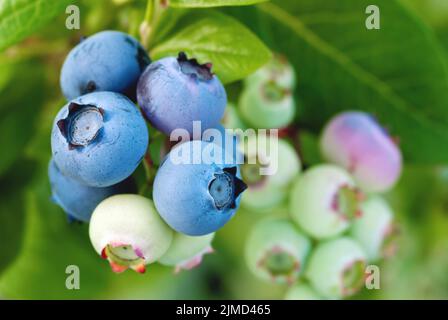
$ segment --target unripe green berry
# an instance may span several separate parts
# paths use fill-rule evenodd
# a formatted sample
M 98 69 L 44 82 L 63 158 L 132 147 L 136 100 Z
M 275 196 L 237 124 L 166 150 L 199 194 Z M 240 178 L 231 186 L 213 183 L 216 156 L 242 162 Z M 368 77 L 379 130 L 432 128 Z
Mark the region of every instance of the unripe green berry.
M 311 245 L 309 239 L 298 231 L 293 224 L 286 220 L 280 219 L 266 219 L 256 223 L 247 240 L 245 254 L 247 263 L 250 270 L 258 277 L 264 280 L 279 283 L 286 283 L 291 284 L 296 280 L 301 272 Z
M 310 257 L 306 272 L 306 276 L 315 290 L 325 298 L 343 298 L 354 294 L 364 285 L 367 256 L 357 242 L 349 238 L 345 237 L 327 241 L 319 244 Z
M 295 112 L 295 102 L 291 90 L 283 88 L 273 81 L 265 81 L 245 88 L 240 97 L 239 108 L 242 119 L 251 126 L 255 128 L 271 129 L 274 128 L 282 128 L 288 126 L 294 118 Z
M 322 299 L 316 291 L 307 284 L 301 283 L 299 283 L 289 288 L 285 296 L 285 300 L 320 300 Z
M 248 187 L 242 197 L 242 204 L 245 208 L 256 211 L 262 211 L 269 210 L 281 203 L 287 194 L 286 190 L 301 171 L 301 161 L 297 154 L 290 144 L 283 140 L 278 140 L 277 147 L 277 151 L 270 150 L 269 160 L 261 148 L 256 147 L 261 140 L 261 145 L 269 146 L 271 142 L 270 137 L 262 138 L 261 136 L 256 140 L 248 139 L 244 150 L 246 161 L 241 167 L 242 176 Z M 273 168 L 269 175 L 261 175 L 260 170 L 269 167 Z
M 208 253 L 212 253 L 213 251 L 211 244 L 215 234 L 213 233 L 203 236 L 198 236 L 194 237 L 175 232 L 169 249 L 165 253 L 158 261 L 160 263 L 167 266 L 174 266 L 176 273 L 182 270 L 189 270 L 199 265 L 202 261 L 203 256 Z
M 173 236 L 173 231 L 166 225 L 157 212 L 151 200 L 138 195 L 126 194 L 128 195 L 118 195 L 108 198 L 99 204 L 92 214 L 89 229 L 89 233 L 92 244 L 95 249 L 103 258 L 108 259 L 114 272 L 121 272 L 131 268 L 138 272 L 143 273 L 146 265 L 155 261 L 161 257 L 168 249 L 171 243 Z
M 290 210 L 292 217 L 304 231 L 317 239 L 322 239 L 332 237 L 340 234 L 348 229 L 352 220 L 360 216 L 361 213 L 360 206 L 363 196 L 356 187 L 350 175 L 344 170 L 333 165 L 318 165 L 304 172 L 298 179 L 293 187 L 291 194 Z
M 258 83 L 263 82 L 269 80 L 273 80 L 280 86 L 284 88 L 292 90 L 296 85 L 296 75 L 294 69 L 285 56 L 279 54 L 275 54 L 271 61 L 258 70 L 254 73 L 245 79 L 245 86 L 252 86 Z
M 224 116 L 221 122 L 225 129 L 240 129 L 244 130 L 245 126 L 240 117 L 237 110 L 236 106 L 232 103 L 228 103 L 228 104 L 225 110 Z
M 351 236 L 359 243 L 366 253 L 369 261 L 376 261 L 394 254 L 395 250 L 395 241 L 396 230 L 393 221 L 393 213 L 387 202 L 382 198 L 378 196 L 372 196 L 362 204 L 362 216 L 355 221 L 351 229 Z
M 248 188 L 243 195 L 241 202 L 241 205 L 246 209 L 252 212 L 259 213 L 267 213 L 280 204 L 284 201 L 286 195 L 285 190 L 267 183 L 259 186 L 253 184 L 252 188 Z

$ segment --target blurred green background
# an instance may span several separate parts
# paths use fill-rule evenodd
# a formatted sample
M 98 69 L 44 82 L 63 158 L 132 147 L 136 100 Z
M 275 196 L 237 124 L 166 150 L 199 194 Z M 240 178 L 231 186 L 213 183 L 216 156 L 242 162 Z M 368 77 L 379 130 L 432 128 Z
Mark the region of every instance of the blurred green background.
M 167 19 L 160 31 L 173 34 L 202 15 L 217 11 L 238 19 L 262 39 L 272 51 L 284 53 L 296 67 L 299 81 L 297 89 L 298 109 L 297 123 L 302 129 L 300 138 L 305 164 L 310 165 L 320 162 L 316 150 L 316 140 L 323 124 L 338 111 L 346 109 L 361 109 L 374 113 L 400 141 L 405 158 L 405 169 L 399 184 L 387 197 L 392 203 L 400 228 L 398 254 L 381 264 L 381 290 L 364 291 L 353 298 L 382 299 L 448 299 L 448 137 L 448 2 L 444 0 L 278 0 L 251 7 L 197 9 L 195 19 L 174 20 Z M 0 180 L 0 297 L 5 298 L 46 299 L 141 299 L 259 299 L 282 299 L 287 287 L 270 285 L 262 282 L 250 274 L 243 260 L 244 242 L 253 223 L 267 215 L 287 215 L 287 205 L 267 213 L 247 212 L 242 208 L 232 221 L 217 234 L 214 244 L 217 253 L 206 256 L 202 265 L 194 270 L 174 275 L 171 268 L 151 264 L 144 276 L 131 272 L 118 275 L 111 272 L 108 265 L 98 257 L 89 242 L 86 225 L 68 224 L 62 211 L 51 203 L 46 167 L 50 156 L 50 132 L 54 115 L 65 103 L 59 88 L 59 71 L 66 55 L 82 35 L 89 35 L 104 29 L 117 29 L 139 36 L 139 27 L 144 17 L 146 1 L 128 0 L 105 1 L 48 1 L 34 8 L 38 1 L 18 0 L 0 0 Z M 381 10 L 381 30 L 369 31 L 364 26 L 366 6 L 376 3 Z M 65 288 L 65 267 L 72 264 L 79 265 L 81 272 L 81 289 L 72 291 Z M 81 30 L 65 29 L 65 9 L 68 4 L 77 4 L 81 10 Z M 239 82 L 228 83 L 229 98 L 238 97 Z M 149 47 L 159 56 L 162 46 Z M 231 80 L 234 74 L 219 70 Z M 156 34 L 155 43 L 164 41 Z

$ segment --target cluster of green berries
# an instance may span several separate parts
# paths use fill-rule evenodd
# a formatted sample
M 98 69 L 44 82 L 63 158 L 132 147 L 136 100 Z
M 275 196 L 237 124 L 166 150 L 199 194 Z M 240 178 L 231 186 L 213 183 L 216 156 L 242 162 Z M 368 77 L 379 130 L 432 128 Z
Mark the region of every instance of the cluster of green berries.
M 252 75 L 245 79 L 242 92 L 236 106 L 230 103 L 226 109 L 223 122 L 224 127 L 231 129 L 282 129 L 288 127 L 293 121 L 296 108 L 293 92 L 296 85 L 296 77 L 295 70 L 284 56 L 275 55 L 271 61 Z M 252 211 L 262 213 L 275 208 L 285 200 L 292 182 L 301 171 L 302 163 L 296 151 L 286 139 L 279 139 L 259 134 L 256 139 L 247 139 L 240 142 L 240 147 L 245 159 L 241 169 L 243 179 L 248 186 L 241 201 L 243 207 Z M 260 169 L 271 167 L 276 169 L 270 174 L 261 174 Z M 268 149 L 272 145 L 270 139 L 275 139 L 276 149 Z
M 244 148 L 245 159 L 255 157 L 260 161 L 255 164 L 243 164 L 241 168 L 243 178 L 248 185 L 248 190 L 243 194 L 241 202 L 244 208 L 255 213 L 274 214 L 287 204 L 288 215 L 284 217 L 264 217 L 254 225 L 247 239 L 245 251 L 247 265 L 254 275 L 266 281 L 290 285 L 285 299 L 338 299 L 348 297 L 356 293 L 365 285 L 367 264 L 378 262 L 394 253 L 396 229 L 392 210 L 381 194 L 391 189 L 400 177 L 402 162 L 401 153 L 395 142 L 373 117 L 363 112 L 344 112 L 334 117 L 323 130 L 320 141 L 320 146 L 325 163 L 312 166 L 304 171 L 297 151 L 289 140 L 294 138 L 281 136 L 278 143 L 278 159 L 269 159 L 278 162 L 278 170 L 272 175 L 263 176 L 258 172 L 263 165 L 263 155 L 258 153 L 255 148 Z M 277 128 L 281 132 L 291 132 L 290 128 L 284 129 L 291 123 L 296 109 L 292 93 L 296 83 L 295 72 L 285 59 L 276 56 L 272 62 L 247 79 L 237 107 L 227 108 L 223 125 L 233 128 L 238 127 Z

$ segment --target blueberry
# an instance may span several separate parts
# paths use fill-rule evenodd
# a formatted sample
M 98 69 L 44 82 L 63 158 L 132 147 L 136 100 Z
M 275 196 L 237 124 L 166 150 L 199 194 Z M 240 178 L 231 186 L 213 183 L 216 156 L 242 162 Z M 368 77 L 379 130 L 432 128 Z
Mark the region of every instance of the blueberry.
M 248 174 L 246 170 L 259 170 L 256 166 L 254 169 L 245 169 L 243 177 L 244 181 L 248 181 L 248 188 L 242 198 L 241 203 L 242 207 L 247 210 L 251 212 L 262 214 L 269 214 L 274 209 L 278 206 L 282 204 L 285 200 L 286 195 L 284 190 L 264 181 L 270 180 L 267 178 L 260 178 L 261 185 L 257 185 L 256 181 L 247 179 Z
M 207 235 L 194 237 L 185 235 L 181 233 L 174 233 L 174 237 L 168 250 L 158 261 L 160 264 L 168 266 L 174 266 L 176 274 L 177 273 L 182 270 L 190 270 L 201 264 L 204 255 L 213 252 L 211 244 L 215 234 L 213 233 Z
M 242 206 L 256 212 L 267 212 L 284 201 L 291 184 L 301 171 L 301 161 L 297 154 L 290 144 L 283 140 L 278 140 L 277 151 L 270 152 L 270 159 L 266 158 L 263 148 L 257 148 L 257 146 L 270 146 L 271 142 L 270 138 L 263 138 L 259 135 L 257 140 L 253 139 L 249 139 L 245 148 L 246 162 L 241 167 L 241 171 L 243 179 L 248 185 L 247 191 L 243 194 L 241 202 Z M 269 165 L 277 169 L 269 175 L 262 175 L 259 170 L 263 167 L 267 167 Z
M 138 108 L 127 98 L 121 94 L 108 92 L 95 92 L 75 99 L 62 108 L 55 119 L 52 132 L 51 143 L 54 161 L 63 174 L 88 186 L 101 187 L 111 186 L 122 181 L 131 175 L 137 167 L 144 156 L 148 145 L 148 131 L 144 120 Z
M 374 262 L 382 258 L 386 258 L 395 253 L 396 246 L 395 239 L 397 231 L 393 222 L 393 213 L 387 202 L 382 198 L 378 196 L 372 196 L 363 203 L 362 208 L 362 216 L 354 222 L 350 233 L 353 238 L 359 243 L 366 253 L 369 260 Z
M 212 142 L 224 149 L 227 155 L 227 158 L 224 158 L 223 161 L 228 164 L 240 164 L 244 163 L 244 155 L 240 147 L 241 140 L 240 136 L 231 129 L 227 129 L 221 125 L 219 125 L 215 128 L 209 129 L 202 134 L 202 141 L 208 142 Z
M 63 175 L 57 167 L 52 159 L 49 164 L 48 171 L 52 192 L 52 198 L 66 213 L 71 219 L 84 222 L 89 222 L 92 213 L 98 204 L 105 199 L 113 195 L 123 193 L 134 192 L 134 187 L 131 181 L 127 180 L 116 185 L 103 188 L 99 188 L 86 186 L 70 178 Z
M 389 190 L 397 181 L 400 176 L 402 168 L 402 158 L 400 150 L 384 129 L 369 115 L 364 112 L 345 112 L 333 118 L 324 129 L 321 139 L 321 149 L 325 158 L 329 161 L 345 168 L 351 173 L 361 188 L 368 192 L 381 192 Z
M 332 237 L 340 234 L 348 229 L 352 221 L 361 215 L 361 202 L 363 199 L 363 195 L 357 188 L 352 178 L 345 170 L 333 165 L 318 165 L 306 171 L 296 182 L 292 189 L 291 195 L 290 210 L 292 217 L 302 229 L 315 238 L 320 239 Z
M 303 283 L 299 283 L 289 288 L 285 296 L 285 300 L 320 300 L 322 299 L 318 293 L 310 286 L 307 284 Z
M 287 126 L 293 121 L 296 109 L 294 99 L 291 90 L 286 89 L 277 84 L 276 82 L 270 80 L 268 81 L 261 82 L 252 86 L 246 87 L 240 97 L 239 104 L 239 110 L 244 121 L 256 128 L 263 128 L 267 129 L 274 128 L 282 128 Z
M 110 91 L 125 94 L 134 100 L 136 87 L 139 77 L 150 61 L 149 57 L 141 45 L 132 37 L 124 33 L 116 31 L 103 31 L 89 37 L 84 40 L 75 47 L 68 55 L 62 67 L 60 78 L 60 82 L 63 93 L 67 100 L 71 100 L 85 94 L 97 91 Z
M 151 64 L 144 72 L 139 81 L 137 89 L 137 96 L 138 102 L 151 124 L 169 136 L 174 129 L 185 129 L 193 136 L 193 121 L 200 121 L 202 130 L 216 127 L 223 116 L 227 101 L 225 89 L 219 80 L 211 71 L 211 64 L 200 65 L 196 59 L 188 59 L 184 53 L 180 53 L 177 59 L 173 57 L 164 58 Z
M 224 160 L 225 152 L 222 148 L 215 144 L 201 141 L 191 141 L 182 144 L 174 148 L 165 159 L 158 171 L 155 179 L 153 195 L 155 206 L 164 220 L 176 231 L 192 236 L 198 236 L 211 233 L 222 227 L 235 213 L 240 203 L 240 194 L 247 188 L 240 176 L 238 165 L 234 164 L 226 164 Z M 176 158 L 181 155 L 183 162 Z M 213 154 L 217 156 L 212 158 Z
M 245 79 L 245 86 L 253 86 L 261 82 L 269 81 L 270 80 L 274 81 L 281 87 L 286 89 L 291 90 L 295 87 L 296 83 L 296 78 L 295 71 L 293 67 L 285 57 L 279 54 L 275 54 L 271 61 L 251 75 Z
M 310 257 L 306 272 L 306 276 L 317 292 L 326 298 L 334 299 L 347 297 L 357 292 L 364 284 L 366 264 L 366 255 L 360 246 L 352 239 L 345 237 L 331 240 L 319 244 Z
M 103 201 L 97 206 L 92 215 L 89 228 L 89 233 L 92 244 L 97 253 L 101 255 L 104 259 L 108 259 L 113 271 L 116 272 L 122 272 L 129 268 L 141 273 L 145 272 L 145 266 L 156 261 L 163 256 L 170 246 L 173 236 L 173 232 L 163 221 L 158 214 L 151 200 L 138 195 L 117 195 L 110 197 Z
M 305 263 L 305 260 L 311 248 L 311 243 L 309 239 L 296 229 L 294 225 L 287 220 L 281 219 L 272 219 L 268 218 L 258 222 L 250 233 L 246 243 L 246 261 L 251 271 L 257 276 L 262 279 L 279 283 L 287 283 L 292 284 L 298 277 L 302 271 Z

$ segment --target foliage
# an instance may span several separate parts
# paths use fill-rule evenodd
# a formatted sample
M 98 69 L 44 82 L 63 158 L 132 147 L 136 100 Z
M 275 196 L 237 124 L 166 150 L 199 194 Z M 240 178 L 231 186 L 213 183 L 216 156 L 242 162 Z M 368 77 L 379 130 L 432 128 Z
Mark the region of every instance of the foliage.
M 212 61 L 217 75 L 228 85 L 229 97 L 237 96 L 239 82 L 267 62 L 274 51 L 287 56 L 295 66 L 298 78 L 297 97 L 300 102 L 296 123 L 300 125 L 299 138 L 307 165 L 319 162 L 317 135 L 328 118 L 341 110 L 359 109 L 371 112 L 399 139 L 406 163 L 405 174 L 396 191 L 390 195 L 403 226 L 403 249 L 397 257 L 385 264 L 385 289 L 375 296 L 390 298 L 413 297 L 448 298 L 448 285 L 443 273 L 448 265 L 446 227 L 448 223 L 448 182 L 443 165 L 448 164 L 448 81 L 447 28 L 440 21 L 418 16 L 399 0 L 378 0 L 374 2 L 381 8 L 381 30 L 368 30 L 364 27 L 365 9 L 372 1 L 363 0 L 170 0 L 171 7 L 157 17 L 147 46 L 153 59 L 175 54 L 182 50 L 204 62 Z M 0 144 L 3 148 L 0 159 L 0 295 L 11 298 L 280 298 L 283 290 L 259 283 L 249 275 L 242 261 L 242 248 L 247 230 L 260 216 L 254 213 L 241 211 L 216 239 L 216 246 L 221 255 L 208 256 L 200 269 L 174 277 L 168 268 L 152 265 L 144 277 L 129 273 L 118 276 L 111 273 L 91 248 L 85 226 L 67 224 L 61 210 L 51 203 L 45 167 L 50 156 L 49 136 L 53 118 L 63 103 L 58 81 L 59 70 L 66 54 L 79 38 L 105 28 L 119 29 L 137 35 L 138 26 L 133 18 L 145 19 L 142 1 L 99 1 L 94 5 L 91 1 L 43 0 L 2 0 L 0 4 Z M 65 267 L 75 263 L 81 267 L 82 290 L 71 291 L 65 289 Z M 81 32 L 65 29 L 66 7 L 69 3 L 81 6 Z M 431 278 L 425 280 L 426 268 L 433 271 Z M 416 279 L 416 287 L 405 281 L 411 278 Z M 362 297 L 372 297 L 372 293 L 364 292 Z M 114 14 L 104 20 L 104 12 Z M 146 172 L 142 167 L 137 174 L 141 176 Z M 407 4 L 423 1 L 403 0 Z M 283 209 L 274 215 L 284 216 Z

